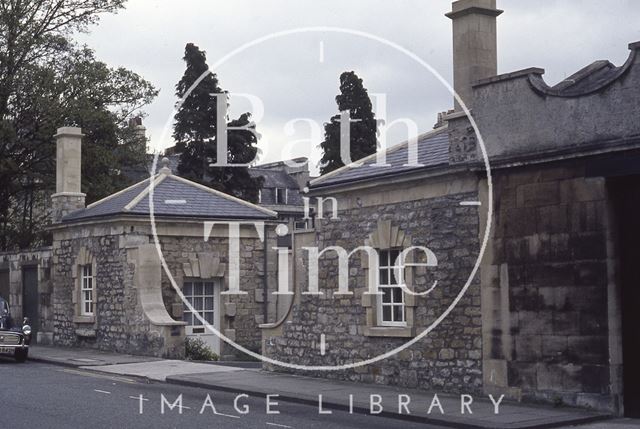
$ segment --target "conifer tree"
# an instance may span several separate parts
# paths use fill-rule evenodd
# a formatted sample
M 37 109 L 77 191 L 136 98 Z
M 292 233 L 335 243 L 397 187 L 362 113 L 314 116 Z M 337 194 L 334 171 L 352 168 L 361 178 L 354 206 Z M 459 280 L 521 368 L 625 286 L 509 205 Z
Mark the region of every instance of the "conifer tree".
M 340 80 L 340 94 L 335 97 L 339 112 L 348 111 L 351 119 L 350 130 L 350 155 L 353 162 L 376 152 L 377 146 L 377 123 L 372 108 L 372 104 L 362 80 L 352 71 L 341 73 Z M 323 154 L 320 163 L 320 174 L 325 174 L 344 166 L 340 153 L 340 114 L 332 117 L 324 126 L 324 141 L 320 144 Z
M 206 60 L 206 53 L 190 42 L 185 48 L 184 60 L 186 64 L 185 73 L 176 86 L 176 95 L 181 99 L 198 79 L 204 76 L 183 101 L 176 114 L 173 134 L 180 157 L 178 172 L 181 176 L 234 196 L 253 202 L 257 201 L 262 181 L 251 177 L 247 167 L 214 166 L 217 160 L 216 134 L 217 130 L 217 95 L 226 97 L 226 93 L 219 85 L 217 75 L 210 72 Z M 227 162 L 231 164 L 244 164 L 253 160 L 257 152 L 257 139 L 253 133 L 243 130 L 229 130 Z M 245 113 L 235 120 L 229 122 L 228 127 L 250 125 L 250 113 Z

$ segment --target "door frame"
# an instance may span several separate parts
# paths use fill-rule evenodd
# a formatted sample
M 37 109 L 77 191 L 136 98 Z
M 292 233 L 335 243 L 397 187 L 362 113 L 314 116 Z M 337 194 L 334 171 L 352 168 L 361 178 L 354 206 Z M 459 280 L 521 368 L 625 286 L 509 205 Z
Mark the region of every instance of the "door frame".
M 35 310 L 36 318 L 30 317 L 28 322 L 32 328 L 32 343 L 36 342 L 41 322 L 40 320 L 41 316 L 40 311 L 40 268 L 38 264 L 21 264 L 20 268 L 21 274 L 21 297 L 22 301 L 21 310 L 21 317 L 19 319 L 14 319 L 13 322 L 21 325 L 24 318 L 29 316 L 27 313 L 27 299 L 26 299 L 28 288 L 25 279 L 25 272 L 32 270 L 35 274 Z
M 213 283 L 213 327 L 219 332 L 221 332 L 222 321 L 221 312 L 222 307 L 220 302 L 222 281 L 218 278 L 205 279 L 201 278 L 186 277 L 183 280 L 182 290 L 184 295 L 184 287 L 185 283 Z M 210 331 L 205 325 L 200 326 L 187 324 L 185 327 L 185 336 L 198 338 L 203 336 L 210 337 L 204 340 L 211 346 L 211 348 L 219 357 L 221 352 L 221 337 L 215 333 Z M 194 332 L 194 328 L 203 331 L 201 332 Z M 185 293 L 185 299 L 187 296 Z M 212 340 L 210 342 L 206 340 Z

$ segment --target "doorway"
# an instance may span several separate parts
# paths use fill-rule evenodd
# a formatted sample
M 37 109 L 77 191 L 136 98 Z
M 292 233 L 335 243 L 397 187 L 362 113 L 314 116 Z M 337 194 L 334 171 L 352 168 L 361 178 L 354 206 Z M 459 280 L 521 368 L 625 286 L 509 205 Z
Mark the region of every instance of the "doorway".
M 32 343 L 36 343 L 37 334 L 39 326 L 39 306 L 38 283 L 38 267 L 36 266 L 23 267 L 22 273 L 23 281 L 23 317 L 27 317 L 32 328 Z M 21 324 L 23 320 L 15 320 L 14 323 Z
M 610 188 L 613 199 L 617 229 L 617 249 L 619 256 L 620 274 L 618 278 L 620 283 L 622 343 L 623 385 L 623 392 L 625 416 L 630 417 L 640 417 L 640 266 L 640 220 L 640 176 L 623 177 L 610 180 Z
M 218 280 L 191 279 L 184 281 L 183 292 L 186 299 L 193 307 L 196 313 L 206 322 L 220 332 L 220 289 Z M 198 338 L 205 342 L 216 354 L 220 355 L 220 338 L 205 325 L 196 314 L 191 312 L 188 307 L 184 306 L 183 319 L 187 324 L 185 331 L 187 337 Z
M 7 303 L 11 304 L 10 301 L 10 272 L 7 268 L 3 270 L 0 270 L 0 297 L 4 299 Z

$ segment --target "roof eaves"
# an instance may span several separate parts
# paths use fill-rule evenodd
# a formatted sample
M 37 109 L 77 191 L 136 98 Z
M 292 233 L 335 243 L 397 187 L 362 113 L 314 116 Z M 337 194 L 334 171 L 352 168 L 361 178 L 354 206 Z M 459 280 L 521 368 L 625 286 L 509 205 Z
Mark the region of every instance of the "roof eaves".
M 64 220 L 60 223 L 51 225 L 46 229 L 57 229 L 79 224 L 83 224 L 97 222 L 112 222 L 138 220 L 146 218 L 150 218 L 150 214 L 137 213 L 133 213 L 117 212 L 119 213 L 103 214 Z M 182 220 L 190 222 L 199 221 L 207 221 L 211 220 L 222 221 L 227 220 L 230 222 L 237 221 L 238 219 L 251 220 L 274 221 L 277 219 L 260 217 L 242 216 L 236 216 L 232 217 L 226 216 L 206 216 L 196 215 L 192 216 L 186 215 L 166 215 L 154 215 L 154 221 L 170 221 Z
M 311 189 L 307 195 L 311 197 L 326 195 L 326 192 L 346 192 L 376 187 L 393 183 L 400 183 L 412 181 L 417 179 L 428 178 L 458 174 L 462 172 L 482 171 L 483 164 L 478 164 L 468 164 L 458 165 L 442 164 L 431 166 L 427 168 L 422 167 L 408 170 L 398 173 L 388 174 L 368 177 L 339 183 L 333 182 Z
M 310 191 L 323 189 L 336 188 L 347 185 L 366 183 L 389 177 L 401 177 L 413 174 L 420 171 L 437 171 L 439 170 L 446 171 L 445 167 L 449 167 L 450 165 L 446 163 L 440 163 L 442 164 L 431 165 L 425 168 L 425 166 L 421 166 L 400 171 L 390 171 L 370 176 L 340 180 L 314 186 Z

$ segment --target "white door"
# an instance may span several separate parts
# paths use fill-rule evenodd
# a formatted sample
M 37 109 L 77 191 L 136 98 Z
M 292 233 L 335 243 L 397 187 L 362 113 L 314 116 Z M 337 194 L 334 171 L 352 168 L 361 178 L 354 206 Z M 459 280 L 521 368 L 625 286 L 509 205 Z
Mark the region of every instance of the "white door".
M 220 293 L 219 280 L 210 280 L 194 279 L 184 281 L 183 293 L 185 297 L 202 319 L 219 331 L 220 329 Z M 220 355 L 220 338 L 213 332 L 194 314 L 185 305 L 183 319 L 187 323 L 186 330 L 187 337 L 197 337 L 204 341 L 216 354 Z

